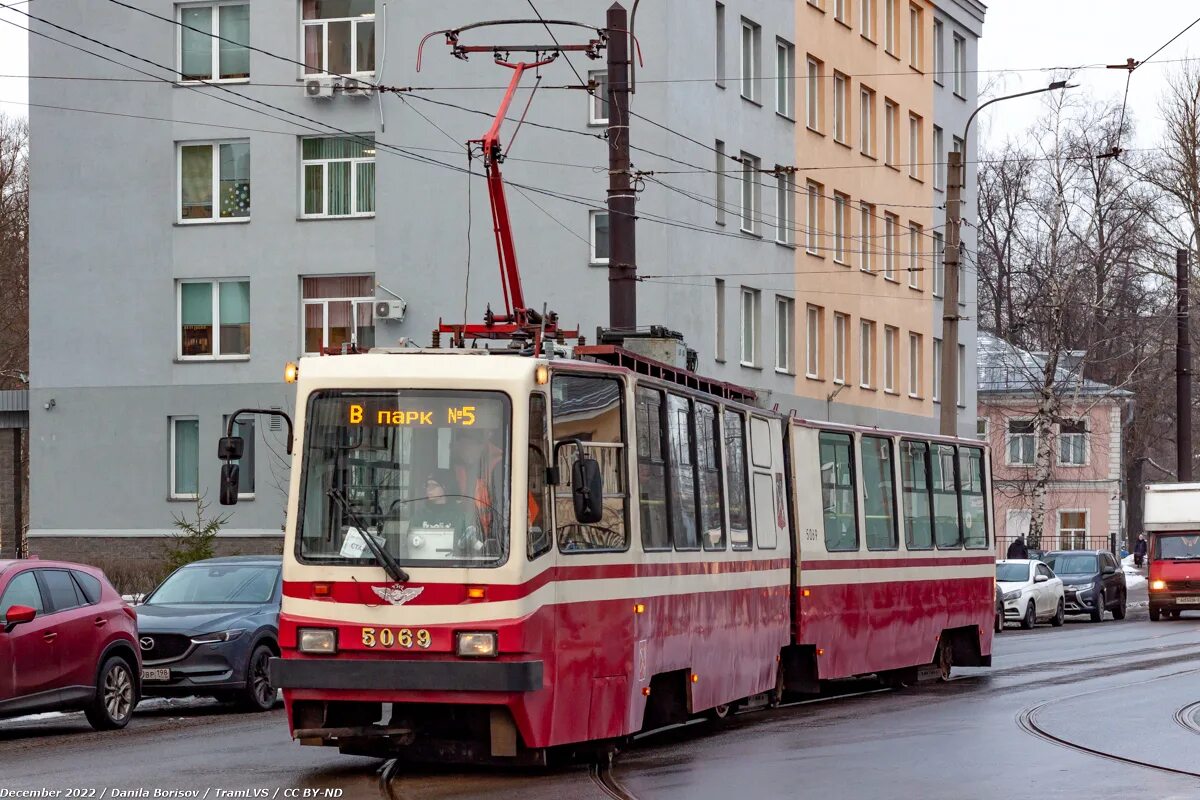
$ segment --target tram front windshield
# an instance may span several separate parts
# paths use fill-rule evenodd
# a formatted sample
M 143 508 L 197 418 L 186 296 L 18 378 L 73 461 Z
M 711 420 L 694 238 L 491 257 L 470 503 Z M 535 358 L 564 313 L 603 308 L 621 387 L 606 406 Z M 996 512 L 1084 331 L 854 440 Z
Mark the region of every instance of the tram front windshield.
M 308 563 L 362 565 L 378 563 L 364 537 L 369 535 L 401 564 L 411 566 L 496 566 L 505 560 L 509 545 L 510 450 L 511 408 L 507 395 L 494 392 L 403 390 L 317 392 L 309 400 L 303 452 L 303 473 L 297 535 L 297 557 Z

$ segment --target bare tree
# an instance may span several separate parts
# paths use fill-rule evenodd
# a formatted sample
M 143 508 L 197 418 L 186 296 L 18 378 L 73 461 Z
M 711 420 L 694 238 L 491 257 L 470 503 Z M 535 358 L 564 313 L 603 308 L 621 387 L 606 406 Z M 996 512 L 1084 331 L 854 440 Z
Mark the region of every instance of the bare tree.
M 28 127 L 26 121 L 0 114 L 0 388 L 23 388 L 28 376 L 28 258 L 29 204 Z

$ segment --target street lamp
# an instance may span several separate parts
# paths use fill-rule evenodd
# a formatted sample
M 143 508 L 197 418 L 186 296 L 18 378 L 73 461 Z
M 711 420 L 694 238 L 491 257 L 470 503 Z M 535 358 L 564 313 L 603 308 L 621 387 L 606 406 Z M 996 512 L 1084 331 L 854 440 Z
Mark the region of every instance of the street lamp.
M 941 394 L 940 433 L 950 436 L 957 435 L 958 375 L 959 322 L 961 318 L 957 309 L 959 290 L 959 271 L 961 243 L 962 194 L 965 187 L 965 175 L 963 157 L 967 149 L 970 126 L 978 113 L 988 106 L 998 102 L 1050 91 L 1070 89 L 1076 86 L 1063 81 L 1055 81 L 1045 87 L 995 98 L 979 105 L 969 117 L 964 127 L 961 151 L 952 151 L 948 157 L 947 202 L 947 223 L 943 258 L 945 283 L 943 297 L 942 339 L 943 345 L 940 374 Z

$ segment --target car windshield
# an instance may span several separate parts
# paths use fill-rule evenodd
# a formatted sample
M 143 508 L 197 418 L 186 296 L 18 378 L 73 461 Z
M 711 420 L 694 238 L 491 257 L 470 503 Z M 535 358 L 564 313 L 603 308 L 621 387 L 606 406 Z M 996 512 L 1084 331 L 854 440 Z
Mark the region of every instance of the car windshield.
M 1174 535 L 1157 535 L 1153 557 L 1157 559 L 1177 560 L 1188 559 L 1200 559 L 1200 533 L 1186 533 Z
M 1099 572 L 1097 555 L 1091 554 L 1053 554 L 1046 557 L 1044 561 L 1057 574 L 1089 574 Z
M 997 564 L 996 571 L 996 577 L 998 582 L 1023 582 L 1028 580 L 1030 568 L 1028 564 L 1022 563 L 1008 563 L 1004 564 Z
M 300 510 L 297 522 L 297 555 L 303 562 L 362 566 L 377 562 L 363 535 L 369 535 L 401 566 L 494 566 L 503 562 L 509 545 L 510 448 L 511 412 L 508 397 L 498 392 L 407 390 L 323 391 L 311 396 L 307 409 Z
M 275 566 L 220 564 L 187 566 L 174 572 L 145 602 L 149 605 L 182 604 L 262 604 L 270 601 L 279 577 L 280 568 Z

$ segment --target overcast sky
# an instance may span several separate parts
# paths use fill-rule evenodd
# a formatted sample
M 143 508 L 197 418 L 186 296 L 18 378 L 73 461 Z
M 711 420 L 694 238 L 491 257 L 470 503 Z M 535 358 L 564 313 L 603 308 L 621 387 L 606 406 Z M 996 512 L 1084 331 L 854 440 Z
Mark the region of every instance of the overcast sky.
M 1120 63 L 1131 57 L 1142 61 L 1196 18 L 1200 5 L 1196 0 L 1142 0 L 1134 5 L 1126 0 L 993 0 L 987 13 L 980 55 L 980 86 L 994 96 L 1047 84 L 1051 76 L 1034 68 Z M 1166 72 L 1178 65 L 1150 63 L 1133 73 L 1128 105 L 1139 125 L 1136 139 L 1125 146 L 1154 146 L 1159 132 L 1157 104 Z M 1039 113 L 1039 98 L 1012 100 L 983 112 L 980 128 L 985 146 L 1026 128 Z M 28 67 L 26 34 L 4 20 L 25 24 L 25 17 L 11 10 L 0 10 L 0 75 L 26 75 Z M 1119 97 L 1124 89 L 1126 73 L 1120 70 L 1088 69 L 1077 73 L 1078 90 L 1099 97 Z M 0 109 L 11 114 L 26 114 L 27 88 L 23 78 L 0 78 Z M 1200 53 L 1200 25 L 1195 26 L 1155 58 L 1172 59 Z M 24 7 L 32 9 L 56 0 L 34 0 Z

